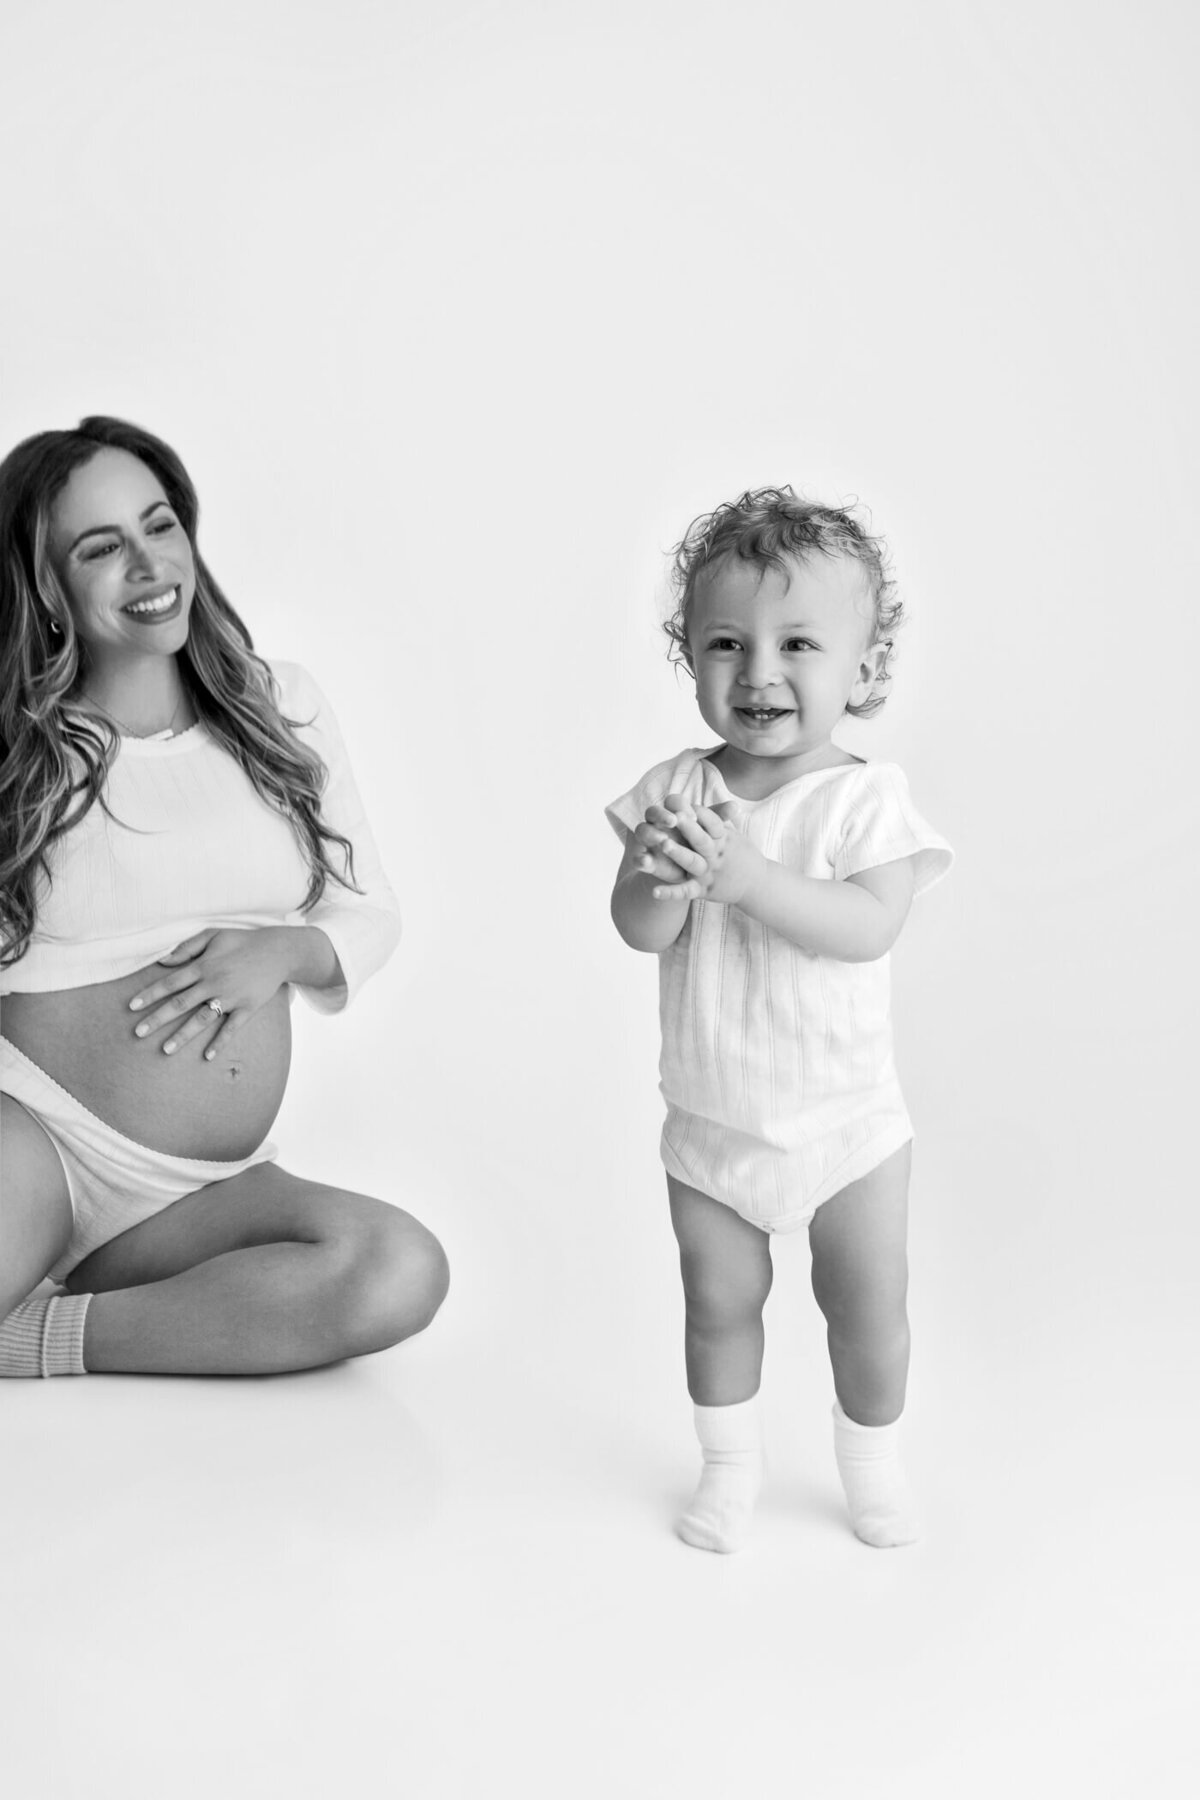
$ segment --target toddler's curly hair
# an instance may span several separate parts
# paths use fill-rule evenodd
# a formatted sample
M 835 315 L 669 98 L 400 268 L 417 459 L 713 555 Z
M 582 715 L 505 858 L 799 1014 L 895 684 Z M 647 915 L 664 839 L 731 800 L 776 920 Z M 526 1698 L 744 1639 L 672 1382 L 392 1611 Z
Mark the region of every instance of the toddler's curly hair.
M 886 646 L 874 690 L 863 703 L 846 707 L 850 715 L 868 717 L 884 705 L 896 633 L 902 624 L 903 606 L 891 576 L 886 543 L 866 530 L 851 508 L 826 507 L 798 497 L 790 486 L 745 491 L 738 499 L 694 520 L 673 552 L 672 585 L 676 604 L 663 627 L 669 641 L 668 658 L 693 672 L 687 632 L 696 583 L 703 570 L 728 555 L 786 572 L 785 558 L 804 560 L 815 554 L 850 557 L 862 567 L 875 614 L 871 644 Z

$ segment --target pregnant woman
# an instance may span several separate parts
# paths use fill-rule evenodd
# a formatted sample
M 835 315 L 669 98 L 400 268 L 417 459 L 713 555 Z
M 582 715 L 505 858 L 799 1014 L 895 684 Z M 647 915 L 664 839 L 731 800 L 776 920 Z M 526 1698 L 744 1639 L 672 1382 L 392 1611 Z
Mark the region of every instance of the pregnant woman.
M 396 904 L 381 868 L 336 725 L 315 683 L 295 665 L 265 663 L 198 553 L 196 493 L 178 457 L 160 440 L 118 419 L 87 418 L 76 431 L 46 432 L 19 445 L 0 466 L 0 1375 L 100 1372 L 257 1373 L 305 1368 L 382 1349 L 424 1328 L 447 1291 L 446 1260 L 435 1237 L 393 1205 L 285 1173 L 268 1138 L 289 1074 L 292 988 L 321 1012 L 337 1012 L 391 953 L 399 931 Z

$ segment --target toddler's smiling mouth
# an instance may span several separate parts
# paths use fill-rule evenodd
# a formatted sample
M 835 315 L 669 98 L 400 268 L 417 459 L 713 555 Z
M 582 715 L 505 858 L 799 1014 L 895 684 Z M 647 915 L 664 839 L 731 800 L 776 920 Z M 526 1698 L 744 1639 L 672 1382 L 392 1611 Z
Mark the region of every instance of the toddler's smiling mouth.
M 740 718 L 752 724 L 768 724 L 784 717 L 790 716 L 792 709 L 768 707 L 734 707 L 735 711 Z

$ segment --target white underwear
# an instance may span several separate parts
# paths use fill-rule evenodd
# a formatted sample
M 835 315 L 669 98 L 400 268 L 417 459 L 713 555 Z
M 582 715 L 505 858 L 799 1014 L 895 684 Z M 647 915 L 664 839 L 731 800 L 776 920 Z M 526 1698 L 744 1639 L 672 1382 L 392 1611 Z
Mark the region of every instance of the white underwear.
M 0 1091 L 19 1101 L 44 1129 L 60 1157 L 69 1192 L 74 1224 L 67 1250 L 48 1274 L 58 1282 L 96 1248 L 195 1190 L 239 1174 L 258 1163 L 274 1160 L 277 1147 L 268 1139 L 243 1160 L 223 1161 L 178 1157 L 140 1145 L 101 1120 L 7 1040 L 0 1037 Z

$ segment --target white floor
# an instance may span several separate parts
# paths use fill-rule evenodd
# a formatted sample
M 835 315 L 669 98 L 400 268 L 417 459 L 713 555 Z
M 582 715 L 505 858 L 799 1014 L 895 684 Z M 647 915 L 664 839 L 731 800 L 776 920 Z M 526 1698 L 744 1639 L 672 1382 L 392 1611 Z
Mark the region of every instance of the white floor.
M 829 1439 L 827 1380 L 801 1243 L 780 1246 L 765 1387 L 773 1466 L 753 1547 L 730 1559 L 687 1550 L 669 1530 L 695 1463 L 670 1308 L 648 1309 L 640 1275 L 609 1291 L 587 1277 L 587 1246 L 558 1289 L 517 1291 L 521 1255 L 498 1218 L 494 1237 L 457 1256 L 455 1290 L 435 1328 L 416 1343 L 356 1365 L 271 1381 L 104 1378 L 4 1384 L 4 1792 L 12 1800 L 405 1794 L 419 1800 L 498 1793 L 542 1797 L 801 1795 L 817 1800 L 907 1800 L 907 1796 L 1193 1796 L 1200 1788 L 1194 1750 L 1196 1553 L 1184 1419 L 1142 1379 L 1155 1364 L 1183 1375 L 1194 1334 L 1165 1277 L 1158 1327 L 1140 1320 L 1136 1351 L 1113 1319 L 1109 1357 L 1039 1323 L 1038 1295 L 1005 1312 L 992 1279 L 980 1307 L 947 1311 L 939 1258 L 925 1257 L 926 1326 L 910 1404 L 909 1466 L 927 1504 L 928 1537 L 911 1551 L 871 1552 L 851 1537 L 841 1511 Z M 670 1269 L 665 1238 L 650 1257 Z

